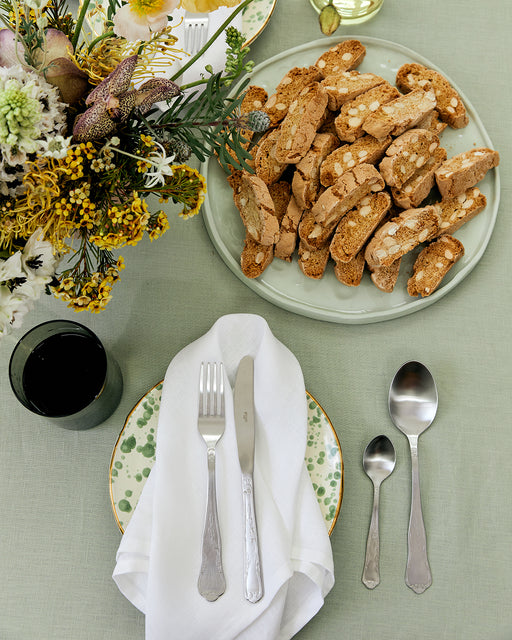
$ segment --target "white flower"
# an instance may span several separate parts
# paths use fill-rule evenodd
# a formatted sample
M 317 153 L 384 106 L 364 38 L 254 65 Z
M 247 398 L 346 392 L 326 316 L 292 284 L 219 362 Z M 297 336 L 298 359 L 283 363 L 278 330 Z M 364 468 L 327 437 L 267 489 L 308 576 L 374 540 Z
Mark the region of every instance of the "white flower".
M 146 188 L 151 188 L 157 185 L 163 185 L 165 182 L 165 176 L 173 176 L 173 171 L 171 165 L 175 156 L 166 156 L 166 152 L 163 146 L 159 142 L 154 142 L 159 147 L 160 151 L 153 151 L 146 160 L 151 163 L 151 167 L 145 174 L 147 178 L 145 184 Z
M 7 260 L 0 261 L 0 284 L 18 278 L 27 278 L 22 265 L 21 252 L 19 251 L 7 258 Z
M 179 4 L 179 0 L 128 0 L 128 3 L 118 9 L 113 17 L 114 31 L 117 35 L 125 38 L 130 41 L 142 40 L 147 41 L 151 38 L 152 33 L 160 31 L 166 27 L 168 23 L 168 17 Z
M 41 140 L 40 143 L 42 153 L 40 154 L 44 157 L 51 157 L 55 159 L 61 159 L 66 157 L 72 138 L 72 137 L 65 138 L 61 135 L 56 135 L 45 140 Z
M 54 275 L 58 261 L 58 257 L 54 253 L 53 245 L 48 241 L 42 240 L 42 229 L 37 229 L 31 236 L 23 249 L 22 260 L 23 267 L 29 279 L 35 278 L 43 280 L 45 284 L 51 281 Z
M 7 286 L 0 286 L 0 337 L 9 333 L 11 329 L 21 326 L 24 316 L 33 306 L 32 301 L 24 295 L 19 293 L 15 289 L 12 293 Z

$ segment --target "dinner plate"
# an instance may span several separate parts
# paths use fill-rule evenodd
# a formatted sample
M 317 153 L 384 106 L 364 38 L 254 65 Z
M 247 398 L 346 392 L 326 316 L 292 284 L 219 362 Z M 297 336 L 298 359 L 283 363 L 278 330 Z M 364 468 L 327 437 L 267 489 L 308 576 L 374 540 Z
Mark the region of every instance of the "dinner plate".
M 138 501 L 145 483 L 155 461 L 159 409 L 163 383 L 160 382 L 148 391 L 137 403 L 128 415 L 123 428 L 115 444 L 111 459 L 109 474 L 110 497 L 114 516 L 121 531 L 124 532 Z M 344 482 L 344 468 L 341 447 L 334 427 L 323 409 L 312 395 L 306 392 L 308 408 L 308 425 L 305 461 L 324 519 L 327 530 L 331 533 L 336 523 L 342 502 Z
M 247 46 L 257 38 L 266 26 L 271 16 L 276 4 L 277 0 L 254 0 L 242 11 L 242 33 L 245 39 L 245 45 Z M 107 10 L 109 0 L 92 0 L 89 6 L 89 12 L 87 17 L 87 21 L 94 37 L 96 37 L 103 32 L 105 17 L 101 9 L 103 7 Z M 99 11 L 94 11 L 95 7 L 99 7 Z M 81 7 L 83 0 L 80 0 Z
M 335 278 L 333 267 L 330 263 L 322 280 L 312 280 L 303 275 L 298 266 L 297 257 L 290 263 L 275 259 L 258 279 L 246 278 L 239 267 L 245 232 L 240 216 L 233 202 L 232 191 L 226 180 L 226 176 L 215 157 L 202 164 L 202 172 L 207 180 L 208 190 L 203 210 L 204 221 L 213 244 L 225 263 L 237 277 L 261 297 L 286 310 L 316 319 L 347 324 L 368 323 L 392 319 L 421 310 L 439 300 L 457 286 L 477 264 L 485 251 L 493 230 L 499 205 L 499 169 L 490 170 L 478 186 L 488 199 L 486 209 L 454 234 L 465 246 L 465 254 L 449 272 L 438 289 L 427 298 L 412 298 L 407 293 L 406 284 L 419 248 L 404 257 L 398 281 L 392 293 L 384 293 L 375 287 L 366 272 L 359 287 L 349 287 L 342 284 Z M 431 62 L 419 54 L 396 43 L 365 36 L 349 36 L 360 41 L 366 46 L 366 57 L 357 70 L 364 72 L 374 72 L 394 84 L 397 70 L 403 63 L 416 62 L 442 72 L 456 89 L 464 102 L 469 116 L 469 126 L 456 130 L 448 127 L 441 136 L 441 142 L 449 157 L 475 147 L 493 147 L 479 116 L 461 89 Z M 289 50 L 255 67 L 250 82 L 265 88 L 270 95 L 284 75 L 294 66 L 307 66 L 314 63 L 325 50 L 344 39 L 335 37 L 318 40 Z

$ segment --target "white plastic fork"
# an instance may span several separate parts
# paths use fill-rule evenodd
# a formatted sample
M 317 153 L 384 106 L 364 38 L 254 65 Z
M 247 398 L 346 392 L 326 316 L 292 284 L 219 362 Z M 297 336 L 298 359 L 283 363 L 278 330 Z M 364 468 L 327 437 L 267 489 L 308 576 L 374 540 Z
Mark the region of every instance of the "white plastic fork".
M 225 429 L 224 384 L 224 369 L 222 363 L 202 363 L 200 368 L 198 428 L 207 446 L 208 474 L 208 482 L 207 505 L 203 535 L 202 548 L 202 562 L 198 580 L 198 589 L 201 595 L 208 601 L 213 601 L 223 594 L 226 587 L 222 564 L 221 541 L 217 510 L 215 470 L 215 448 Z
M 186 12 L 184 20 L 184 48 L 186 52 L 193 56 L 206 44 L 208 33 L 209 18 L 207 13 L 194 13 Z

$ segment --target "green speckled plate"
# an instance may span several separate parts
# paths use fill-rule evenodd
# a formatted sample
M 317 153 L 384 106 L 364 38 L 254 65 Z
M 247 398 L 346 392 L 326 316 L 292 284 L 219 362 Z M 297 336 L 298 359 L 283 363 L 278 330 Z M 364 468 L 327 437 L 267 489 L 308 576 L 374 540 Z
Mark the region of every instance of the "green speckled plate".
M 276 4 L 277 0 L 254 0 L 251 4 L 243 10 L 242 17 L 242 32 L 245 38 L 245 45 L 248 45 L 256 39 L 266 26 L 271 16 Z M 108 9 L 108 0 L 91 0 L 88 11 L 87 21 L 93 37 L 100 35 L 103 31 L 107 7 Z M 81 7 L 83 0 L 80 0 L 79 6 Z
M 136 506 L 146 480 L 155 461 L 156 435 L 160 402 L 163 383 L 160 382 L 147 392 L 130 412 L 115 445 L 111 459 L 109 478 L 111 501 L 114 515 L 121 532 L 125 529 Z M 316 400 L 306 391 L 308 404 L 308 439 L 305 460 L 329 534 L 331 533 L 337 520 L 343 496 L 344 472 L 342 453 L 339 441 L 333 426 L 325 412 Z

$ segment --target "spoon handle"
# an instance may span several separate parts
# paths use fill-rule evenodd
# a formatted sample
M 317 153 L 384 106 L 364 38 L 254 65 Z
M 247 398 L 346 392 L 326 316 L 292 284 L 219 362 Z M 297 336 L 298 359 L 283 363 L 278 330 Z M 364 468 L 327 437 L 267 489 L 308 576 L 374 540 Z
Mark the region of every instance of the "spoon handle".
M 411 455 L 412 479 L 412 485 L 411 508 L 408 535 L 408 553 L 405 582 L 416 593 L 423 593 L 432 583 L 432 577 L 427 555 L 427 548 L 426 535 L 422 512 L 420 490 L 418 450 L 418 436 L 410 436 L 409 440 Z
M 374 485 L 374 496 L 372 514 L 367 540 L 365 561 L 362 578 L 362 581 L 368 589 L 374 589 L 380 582 L 379 562 L 380 554 L 379 529 L 379 485 Z

